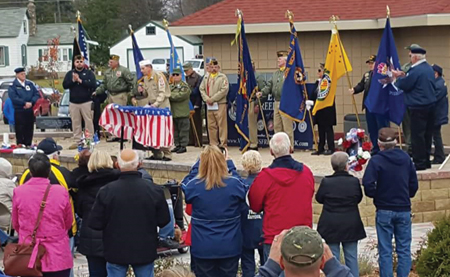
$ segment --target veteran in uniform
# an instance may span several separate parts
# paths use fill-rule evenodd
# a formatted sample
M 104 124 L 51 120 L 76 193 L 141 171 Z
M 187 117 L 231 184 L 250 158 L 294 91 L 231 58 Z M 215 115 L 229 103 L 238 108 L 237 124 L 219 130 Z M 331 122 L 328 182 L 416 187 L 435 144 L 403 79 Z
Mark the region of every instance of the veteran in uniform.
M 137 89 L 131 99 L 132 104 L 136 106 L 142 106 L 140 107 L 149 106 L 159 108 L 171 108 L 169 98 L 171 94 L 169 85 L 167 80 L 163 73 L 154 71 L 150 60 L 144 60 L 140 62 L 139 61 L 140 69 L 144 76 L 143 82 L 139 84 Z M 160 149 L 152 149 L 153 155 L 150 159 L 156 160 L 171 161 L 171 153 L 169 148 L 162 148 Z
M 133 91 L 136 82 L 135 78 L 127 68 L 120 65 L 119 62 L 119 56 L 115 55 L 111 55 L 110 59 L 108 64 L 110 68 L 105 71 L 104 82 L 98 87 L 94 93 L 94 95 L 98 95 L 104 93 L 108 90 L 108 99 L 109 103 L 113 103 L 124 106 L 127 105 L 128 99 L 128 95 Z
M 190 100 L 194 108 L 194 113 L 192 116 L 192 120 L 190 123 L 191 125 L 189 133 L 189 145 L 193 145 L 196 147 L 202 147 L 203 130 L 202 113 L 201 114 L 202 106 L 202 100 L 199 89 L 202 77 L 193 70 L 192 64 L 188 62 L 183 65 L 184 70 L 186 78 L 186 82 L 189 86 L 191 91 Z M 199 140 L 197 142 L 197 136 Z
M 189 140 L 189 132 L 190 124 L 189 120 L 190 112 L 189 103 L 191 90 L 189 84 L 183 81 L 182 82 L 181 70 L 178 68 L 173 69 L 172 78 L 173 82 L 170 86 L 171 94 L 170 99 L 169 97 L 171 107 L 174 125 L 174 136 L 175 148 L 170 152 L 179 154 L 187 152 L 186 148 L 188 144 Z
M 390 124 L 388 119 L 381 115 L 370 112 L 365 105 L 365 100 L 367 97 L 370 89 L 370 85 L 373 74 L 374 67 L 376 59 L 376 55 L 371 55 L 366 62 L 368 66 L 369 70 L 363 76 L 360 82 L 353 88 L 349 89 L 350 94 L 358 94 L 364 91 L 362 105 L 362 110 L 365 110 L 367 127 L 372 145 L 372 154 L 377 154 L 380 150 L 378 143 L 378 133 L 381 128 L 389 127 Z
M 286 62 L 288 54 L 288 51 L 277 51 L 278 61 L 278 65 L 279 69 L 274 72 L 271 79 L 266 82 L 266 86 L 259 92 L 257 93 L 257 97 L 267 97 L 270 93 L 274 98 L 274 129 L 275 133 L 280 132 L 285 132 L 289 137 L 291 142 L 291 146 L 294 147 L 294 138 L 293 121 L 289 118 L 281 115 L 279 108 L 284 80 L 284 75 L 286 66 Z
M 200 91 L 202 98 L 207 103 L 207 123 L 209 138 L 209 143 L 211 146 L 215 145 L 221 147 L 227 147 L 228 130 L 227 121 L 227 97 L 229 90 L 229 84 L 227 76 L 220 72 L 220 67 L 217 60 L 214 59 L 210 61 L 210 73 L 204 77 L 200 86 Z
M 259 102 L 255 94 L 249 101 L 248 117 L 249 131 L 249 135 L 250 145 L 249 150 L 258 150 L 258 130 L 257 125 L 258 121 L 258 117 L 260 110 Z M 266 86 L 265 77 L 260 74 L 256 74 L 256 71 L 254 61 L 252 61 L 252 66 L 255 73 L 257 83 L 258 87 L 258 92 Z
M 15 132 L 17 145 L 31 146 L 34 132 L 34 116 L 33 107 L 40 97 L 39 93 L 34 84 L 26 79 L 25 69 L 22 66 L 14 70 L 16 74 L 16 78 L 13 83 L 8 89 L 8 94 L 14 107 Z

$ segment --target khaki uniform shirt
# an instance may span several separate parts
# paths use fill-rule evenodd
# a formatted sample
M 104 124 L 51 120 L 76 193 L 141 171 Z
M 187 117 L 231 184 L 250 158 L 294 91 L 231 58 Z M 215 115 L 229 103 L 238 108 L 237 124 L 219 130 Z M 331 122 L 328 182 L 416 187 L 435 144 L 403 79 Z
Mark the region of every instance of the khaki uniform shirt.
M 171 95 L 170 87 L 167 80 L 164 75 L 160 72 L 153 71 L 151 75 L 144 77 L 144 81 L 142 85 L 144 89 L 143 93 L 135 92 L 135 96 L 138 103 L 138 106 L 153 105 L 158 108 L 170 108 L 170 104 L 169 99 Z
M 227 95 L 229 91 L 229 84 L 227 76 L 224 74 L 219 72 L 215 78 L 210 74 L 204 77 L 200 87 L 201 96 L 205 102 L 209 99 L 211 99 L 215 102 L 220 104 L 227 103 Z

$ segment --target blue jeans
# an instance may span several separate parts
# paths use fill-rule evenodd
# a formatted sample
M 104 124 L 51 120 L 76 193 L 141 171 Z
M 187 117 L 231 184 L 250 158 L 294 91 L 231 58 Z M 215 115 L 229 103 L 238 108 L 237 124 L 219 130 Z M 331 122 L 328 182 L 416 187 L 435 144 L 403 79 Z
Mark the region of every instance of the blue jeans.
M 117 264 L 107 263 L 107 269 L 108 277 L 126 277 L 129 266 L 127 265 L 121 265 Z M 139 265 L 131 265 L 131 268 L 132 266 L 134 272 L 134 276 L 139 277 L 153 277 L 154 275 L 154 263 L 149 263 L 151 264 Z
M 265 244 L 264 242 L 263 247 L 264 260 L 266 263 L 269 258 L 270 251 L 271 245 L 269 244 Z M 281 277 L 285 277 L 285 275 L 284 271 L 278 276 Z M 277 263 L 280 261 L 276 261 Z
M 164 227 L 159 229 L 159 238 L 164 239 L 172 238 L 174 237 L 175 223 L 173 208 L 170 204 L 169 206 L 170 222 L 165 226 Z
M 75 252 L 75 237 L 71 237 L 69 241 L 70 243 L 70 247 L 72 254 L 72 259 Z M 70 275 L 68 276 L 73 277 L 74 277 L 74 272 L 72 267 L 70 270 Z
M 376 226 L 378 241 L 380 277 L 393 277 L 393 260 L 392 253 L 393 249 L 392 242 L 393 235 L 395 239 L 396 251 L 398 257 L 397 274 L 398 277 L 408 277 L 411 269 L 411 249 L 412 233 L 411 212 L 399 212 L 384 210 L 378 210 L 376 214 Z
M 251 249 L 243 248 L 242 251 L 241 255 L 241 259 L 242 277 L 254 277 L 255 275 L 256 270 L 255 255 L 255 249 Z M 258 251 L 260 258 L 260 265 L 264 265 L 264 256 L 262 248 L 259 248 Z
M 388 127 L 390 126 L 390 122 L 384 116 L 377 114 L 372 113 L 367 110 L 367 108 L 365 109 L 366 113 L 366 118 L 367 126 L 370 138 L 370 142 L 371 140 L 373 147 L 371 152 L 376 153 L 380 151 L 378 144 L 378 133 L 381 128 Z
M 356 241 L 352 242 L 348 242 L 342 243 L 345 261 L 345 265 L 350 268 L 351 272 L 353 276 L 359 276 L 358 255 L 358 243 L 359 242 Z M 340 243 L 330 243 L 328 244 L 334 256 L 340 261 L 340 256 L 341 250 Z

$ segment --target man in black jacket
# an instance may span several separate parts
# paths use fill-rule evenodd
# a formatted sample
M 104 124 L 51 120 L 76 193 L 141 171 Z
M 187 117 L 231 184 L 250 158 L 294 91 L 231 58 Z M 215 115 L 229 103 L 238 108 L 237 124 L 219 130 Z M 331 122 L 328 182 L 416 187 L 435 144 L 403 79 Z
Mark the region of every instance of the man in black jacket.
M 373 146 L 372 150 L 372 154 L 375 154 L 380 151 L 378 144 L 377 145 L 378 131 L 382 128 L 389 127 L 389 121 L 383 116 L 378 114 L 372 113 L 368 110 L 364 103 L 369 93 L 371 81 L 373 74 L 374 67 L 376 59 L 376 55 L 371 55 L 366 62 L 369 68 L 369 71 L 365 73 L 358 85 L 353 88 L 349 89 L 350 93 L 354 94 L 358 94 L 364 91 L 362 105 L 362 110 L 365 110 L 367 127 L 371 141 Z
M 69 89 L 70 93 L 70 104 L 69 108 L 72 124 L 74 143 L 68 149 L 76 149 L 79 142 L 82 136 L 82 121 L 84 120 L 87 131 L 88 130 L 90 137 L 94 135 L 93 117 L 92 110 L 92 101 L 91 96 L 96 87 L 96 79 L 93 72 L 85 68 L 85 64 L 82 55 L 78 55 L 74 57 L 74 64 L 75 68 L 67 73 L 64 79 L 63 84 L 64 89 Z
M 121 172 L 119 179 L 101 188 L 98 193 L 87 224 L 93 229 L 103 231 L 104 256 L 107 262 L 108 276 L 126 276 L 130 264 L 132 266 L 136 277 L 145 276 L 153 276 L 154 261 L 157 257 L 157 250 L 158 236 L 157 227 L 162 228 L 170 222 L 169 209 L 162 189 L 146 180 L 142 179 L 141 175 L 137 170 L 139 163 L 139 156 L 134 150 L 126 149 L 121 152 L 118 162 Z

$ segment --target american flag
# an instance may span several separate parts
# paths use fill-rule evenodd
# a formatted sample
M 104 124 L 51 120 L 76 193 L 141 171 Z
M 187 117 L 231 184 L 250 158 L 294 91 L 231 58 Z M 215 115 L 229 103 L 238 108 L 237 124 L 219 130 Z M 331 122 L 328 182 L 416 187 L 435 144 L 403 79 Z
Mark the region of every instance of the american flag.
M 78 20 L 78 39 L 79 47 L 83 57 L 84 57 L 84 61 L 86 66 L 89 67 L 90 63 L 89 62 L 87 45 L 85 31 L 82 24 L 81 20 Z
M 100 119 L 99 124 L 109 132 L 117 137 L 121 137 L 121 127 L 124 126 L 124 139 L 130 139 L 134 138 L 137 142 L 145 146 L 156 148 L 163 147 L 167 148 L 173 145 L 173 122 L 172 115 L 169 109 L 164 109 L 149 107 L 142 107 L 122 106 L 114 104 L 110 104 L 105 107 Z

